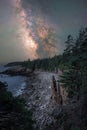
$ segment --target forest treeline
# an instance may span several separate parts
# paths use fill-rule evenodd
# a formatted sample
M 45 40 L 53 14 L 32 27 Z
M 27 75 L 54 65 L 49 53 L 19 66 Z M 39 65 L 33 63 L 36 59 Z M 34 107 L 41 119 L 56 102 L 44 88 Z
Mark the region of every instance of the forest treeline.
M 57 70 L 59 68 L 62 70 L 66 70 L 71 68 L 71 66 L 75 67 L 75 68 L 83 70 L 81 71 L 86 71 L 87 67 L 86 68 L 87 58 L 87 28 L 84 28 L 80 30 L 78 35 L 76 39 L 75 39 L 70 35 L 68 36 L 66 41 L 65 44 L 66 47 L 63 53 L 63 54 L 57 56 L 51 57 L 53 58 L 38 59 L 31 61 L 28 59 L 28 61 L 26 61 L 22 62 L 22 65 L 25 66 L 30 69 L 39 69 L 51 71 Z
M 87 28 L 84 28 L 80 30 L 78 35 L 76 39 L 75 39 L 70 35 L 68 36 L 66 41 L 65 44 L 66 47 L 63 53 L 63 54 L 56 56 L 55 56 L 51 58 L 49 57 L 50 58 L 41 59 L 37 59 L 32 61 L 31 62 L 29 58 L 28 61 L 26 61 L 22 62 L 22 65 L 25 66 L 30 69 L 38 69 L 52 71 L 56 71 L 59 67 L 62 70 L 70 69 L 71 67 L 72 66 L 78 69 L 82 69 L 80 70 L 85 71 L 87 69 L 86 65 L 87 61 L 86 63 L 87 57 Z

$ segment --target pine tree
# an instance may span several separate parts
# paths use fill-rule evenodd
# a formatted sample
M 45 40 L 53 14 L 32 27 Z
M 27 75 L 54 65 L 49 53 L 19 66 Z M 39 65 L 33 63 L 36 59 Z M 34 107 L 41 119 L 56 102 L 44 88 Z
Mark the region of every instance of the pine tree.
M 65 43 L 66 43 L 66 50 L 65 48 L 64 53 L 67 57 L 68 56 L 72 53 L 72 49 L 74 41 L 72 36 L 70 35 L 68 35 L 67 40 Z

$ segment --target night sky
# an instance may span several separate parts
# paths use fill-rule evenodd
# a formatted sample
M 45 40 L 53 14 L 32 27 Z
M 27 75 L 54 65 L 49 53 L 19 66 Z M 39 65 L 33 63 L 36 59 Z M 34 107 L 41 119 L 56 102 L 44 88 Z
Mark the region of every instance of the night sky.
M 0 1 L 0 63 L 4 63 L 12 61 L 25 60 L 29 58 L 31 59 L 42 58 L 52 56 L 62 53 L 62 52 L 64 48 L 64 41 L 65 41 L 68 34 L 72 34 L 70 35 L 76 36 L 78 32 L 81 27 L 86 27 L 87 25 L 87 0 L 2 0 L 4 1 Z M 50 29 L 54 36 L 55 34 L 55 42 L 52 42 L 52 37 L 51 39 L 52 45 L 48 44 L 49 43 L 45 40 L 49 35 L 49 31 Z

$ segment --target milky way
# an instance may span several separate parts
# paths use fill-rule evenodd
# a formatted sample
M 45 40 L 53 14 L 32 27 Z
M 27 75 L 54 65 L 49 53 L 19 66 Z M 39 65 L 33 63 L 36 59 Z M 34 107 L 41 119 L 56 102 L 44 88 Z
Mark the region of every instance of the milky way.
M 51 40 L 53 39 L 50 37 L 49 38 L 49 33 L 52 33 L 50 32 L 49 31 L 51 27 L 51 25 L 47 26 L 49 25 L 45 22 L 43 17 L 42 16 L 41 12 L 38 10 L 37 10 L 39 15 L 37 16 L 34 15 L 32 9 L 31 5 L 29 4 L 28 3 L 28 8 L 24 9 L 22 6 L 22 4 L 21 0 L 17 0 L 15 3 L 15 7 L 16 11 L 19 24 L 18 32 L 18 36 L 22 42 L 22 45 L 26 48 L 29 53 L 30 58 L 33 59 L 38 58 L 42 58 L 46 57 L 53 56 L 56 54 L 56 46 L 52 44 L 55 44 L 55 42 Z M 46 43 L 46 41 L 47 37 L 49 40 L 48 39 Z
M 15 3 L 15 9 L 17 10 L 15 10 L 17 14 L 17 18 L 19 26 L 18 25 L 17 35 L 18 37 L 21 41 L 22 46 L 24 46 L 26 50 L 27 52 L 28 50 L 29 56 L 32 60 L 33 59 L 38 58 L 38 54 L 36 52 L 38 46 L 36 42 L 34 40 L 32 36 L 31 27 L 32 24 L 30 20 L 28 21 L 27 22 L 26 14 L 25 10 L 22 8 L 21 1 L 19 0 Z M 32 16 L 30 16 L 30 18 L 31 20 Z

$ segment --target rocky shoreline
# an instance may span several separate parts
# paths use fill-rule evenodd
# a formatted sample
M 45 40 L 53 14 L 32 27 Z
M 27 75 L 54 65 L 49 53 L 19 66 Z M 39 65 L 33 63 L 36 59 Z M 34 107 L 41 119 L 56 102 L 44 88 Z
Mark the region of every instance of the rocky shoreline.
M 33 118 L 36 122 L 36 127 L 37 125 L 39 130 L 45 129 L 50 126 L 56 122 L 56 115 L 58 118 L 62 112 L 62 108 L 60 108 L 60 106 L 51 99 L 51 82 L 52 76 L 55 76 L 56 79 L 58 79 L 58 75 L 54 73 L 46 72 L 36 72 L 31 76 L 30 75 L 29 80 L 27 77 L 27 85 L 26 89 L 25 89 L 23 94 L 21 96 L 27 101 L 27 105 L 28 109 L 33 111 Z
M 82 112 L 81 114 L 82 108 L 82 104 L 83 100 L 76 101 L 72 103 L 73 102 L 66 101 L 66 104 L 60 105 L 53 100 L 51 96 L 52 96 L 52 91 L 51 87 L 52 83 L 52 76 L 54 76 L 57 81 L 59 77 L 57 73 L 43 72 L 35 72 L 29 77 L 27 77 L 26 84 L 27 82 L 27 86 L 24 91 L 21 97 L 25 99 L 27 103 L 27 108 L 33 112 L 33 120 L 35 120 L 35 129 L 42 130 L 71 130 L 75 128 L 79 128 L 79 130 L 82 130 L 84 123 L 85 122 L 81 123 L 82 122 L 81 118 Z M 84 130 L 86 130 L 85 127 Z

